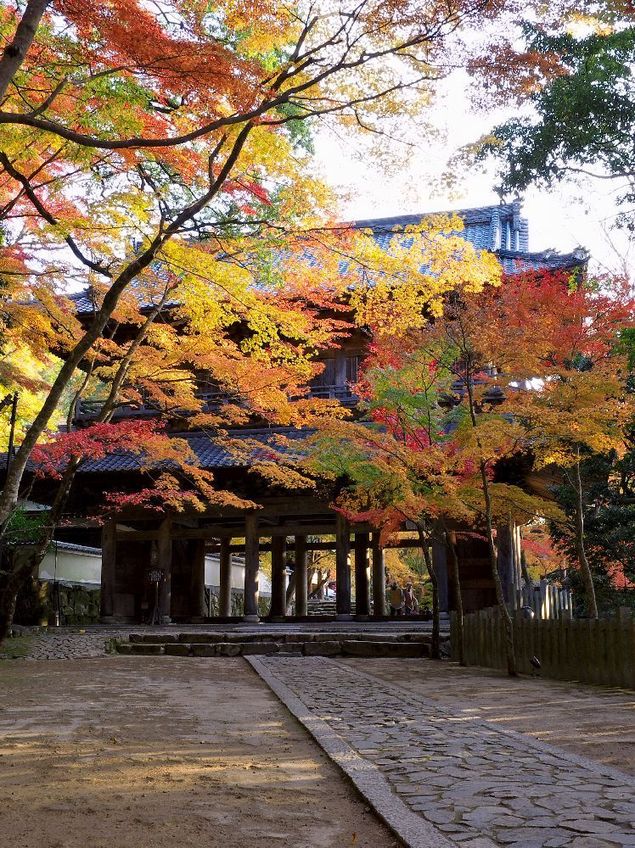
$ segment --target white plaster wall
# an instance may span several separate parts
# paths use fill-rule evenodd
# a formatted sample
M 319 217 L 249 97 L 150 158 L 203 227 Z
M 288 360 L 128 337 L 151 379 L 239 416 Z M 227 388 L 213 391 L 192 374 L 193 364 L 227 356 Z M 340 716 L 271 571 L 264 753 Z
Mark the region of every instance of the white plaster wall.
M 205 556 L 205 584 L 209 586 L 220 587 L 220 563 L 218 555 L 211 554 Z M 243 590 L 244 586 L 244 562 L 242 557 L 232 556 L 231 579 L 231 585 L 232 589 Z M 271 584 L 269 579 L 261 572 L 259 572 L 259 590 L 261 594 L 269 596 L 271 593 Z
M 56 579 L 61 582 L 71 582 L 99 586 L 101 581 L 101 555 L 58 549 L 56 557 L 55 549 L 51 549 L 44 558 L 39 567 L 38 574 L 39 579 L 52 581 Z
M 66 550 L 60 547 L 56 553 L 54 547 L 48 552 L 39 567 L 38 576 L 40 580 L 67 582 L 99 586 L 101 581 L 101 556 L 93 553 Z M 220 583 L 220 563 L 217 555 L 206 555 L 205 560 L 205 585 L 219 587 Z M 244 562 L 242 557 L 232 557 L 231 582 L 232 589 L 242 590 L 244 586 Z M 269 579 L 260 571 L 259 576 L 259 587 L 261 594 L 269 596 L 271 592 L 271 585 Z

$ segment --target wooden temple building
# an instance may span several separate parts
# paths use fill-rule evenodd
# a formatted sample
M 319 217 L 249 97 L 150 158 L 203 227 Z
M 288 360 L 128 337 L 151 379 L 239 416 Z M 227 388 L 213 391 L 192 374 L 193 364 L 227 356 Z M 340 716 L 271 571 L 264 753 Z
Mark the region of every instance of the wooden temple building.
M 293 569 L 295 617 L 307 616 L 307 550 L 335 550 L 336 567 L 336 613 L 341 620 L 352 617 L 351 570 L 355 576 L 355 617 L 384 617 L 386 582 L 384 553 L 369 525 L 351 525 L 331 508 L 328 490 L 311 494 L 274 490 L 248 473 L 248 461 L 239 460 L 201 430 L 177 434 L 187 440 L 203 468 L 212 470 L 219 485 L 255 500 L 263 508 L 247 514 L 236 509 L 214 507 L 201 513 L 176 512 L 159 516 L 130 508 L 115 515 L 101 528 L 76 520 L 76 526 L 59 532 L 58 538 L 102 547 L 101 614 L 103 622 L 147 622 L 157 593 L 161 621 L 204 621 L 207 614 L 204 579 L 206 553 L 216 553 L 220 559 L 219 617 L 227 619 L 231 615 L 230 578 L 232 555 L 244 557 L 244 621 L 259 621 L 258 578 L 261 552 L 271 552 L 272 567 L 270 620 L 283 620 L 288 606 L 285 596 L 288 570 Z M 494 252 L 508 273 L 531 268 L 574 269 L 585 265 L 586 257 L 582 251 L 562 256 L 553 252 L 531 253 L 528 249 L 528 225 L 517 203 L 459 211 L 465 225 L 463 236 L 479 248 Z M 75 480 L 71 506 L 74 515 L 89 514 L 104 492 L 147 486 L 135 455 L 115 453 L 83 464 Z M 314 396 L 334 398 L 349 406 L 357 403 L 351 389 L 367 339 L 360 334 L 327 353 L 324 371 L 310 388 Z M 495 598 L 485 545 L 474 538 L 459 538 L 458 549 L 464 607 L 468 611 L 493 605 Z M 520 537 L 518 527 L 498 529 L 499 566 L 509 600 L 520 585 Z M 358 226 L 371 229 L 379 243 L 387 242 L 397 229 L 420 222 L 422 215 L 361 221 Z M 452 609 L 453 600 L 448 584 L 445 548 L 439 544 L 433 547 L 442 612 Z M 233 431 L 232 436 L 267 441 L 280 433 L 302 439 L 302 431 L 261 427 Z M 95 406 L 79 403 L 74 426 L 85 426 L 95 413 Z M 93 309 L 90 299 L 80 294 L 75 299 L 78 314 Z M 417 547 L 416 535 L 405 528 L 398 545 Z M 153 409 L 124 409 L 118 414 L 153 415 Z

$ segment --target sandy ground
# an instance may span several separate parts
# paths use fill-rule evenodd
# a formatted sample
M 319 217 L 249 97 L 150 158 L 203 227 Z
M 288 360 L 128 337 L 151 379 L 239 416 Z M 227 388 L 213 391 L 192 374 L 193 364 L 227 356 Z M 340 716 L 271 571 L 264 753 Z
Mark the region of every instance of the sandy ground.
M 92 660 L 0 663 L 0 847 L 29 848 L 188 848 L 244 848 L 251 845 L 329 848 L 397 846 L 396 840 L 351 789 L 340 774 L 242 659 L 118 658 Z
M 393 682 L 451 711 L 467 716 L 478 716 L 513 730 L 530 735 L 552 745 L 615 767 L 635 775 L 635 691 L 524 677 L 512 680 L 501 672 L 484 669 L 464 669 L 454 664 L 402 659 L 382 660 L 343 660 L 343 662 L 388 682 Z

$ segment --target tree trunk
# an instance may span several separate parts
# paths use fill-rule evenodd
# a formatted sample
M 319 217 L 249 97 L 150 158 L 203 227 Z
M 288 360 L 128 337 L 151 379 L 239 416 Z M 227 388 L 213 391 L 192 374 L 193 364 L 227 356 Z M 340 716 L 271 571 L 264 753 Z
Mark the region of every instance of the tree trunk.
M 450 568 L 452 582 L 454 593 L 458 648 L 458 659 L 459 665 L 466 666 L 465 656 L 464 617 L 460 579 L 459 566 L 456 547 L 456 533 L 445 530 L 445 535 L 446 545 L 449 552 Z
M 505 601 L 502 584 L 498 568 L 497 552 L 494 540 L 492 508 L 487 471 L 485 462 L 481 461 L 480 465 L 482 486 L 484 499 L 488 549 L 491 572 L 494 583 L 497 602 L 503 620 L 505 635 L 505 642 L 508 674 L 513 677 L 517 676 L 517 667 L 514 641 L 513 622 Z
M 438 592 L 438 582 L 436 572 L 433 565 L 429 547 L 429 539 L 427 533 L 427 528 L 418 524 L 417 529 L 423 556 L 430 579 L 432 588 L 432 605 L 433 607 L 431 653 L 431 658 L 440 660 L 440 610 Z
M 29 553 L 28 560 L 31 566 L 23 565 L 31 575 L 35 574 L 38 567 L 45 556 L 53 539 L 55 530 L 64 512 L 76 473 L 82 462 L 81 457 L 72 456 L 61 478 L 48 518 L 48 522 L 42 529 L 42 534 L 39 540 Z M 110 420 L 119 398 L 119 393 L 130 368 L 135 354 L 147 336 L 152 325 L 164 307 L 168 294 L 167 288 L 160 301 L 149 314 L 130 345 L 116 372 L 107 398 L 95 419 L 95 423 L 104 423 Z M 13 621 L 15 598 L 12 604 L 0 605 L 0 633 L 8 633 Z M 0 645 L 3 639 L 0 634 Z M 21 580 L 19 586 L 23 585 Z
M 585 608 L 588 618 L 595 619 L 599 618 L 595 589 L 591 569 L 586 554 L 584 539 L 584 513 L 583 490 L 580 462 L 580 452 L 578 447 L 577 454 L 577 461 L 575 467 L 575 485 L 576 495 L 575 518 L 575 537 L 577 558 L 585 590 Z
M 48 425 L 74 373 L 103 332 L 123 293 L 134 279 L 154 261 L 161 248 L 187 223 L 208 205 L 220 190 L 240 156 L 242 149 L 253 126 L 250 121 L 239 132 L 224 163 L 210 185 L 209 190 L 175 216 L 169 225 L 161 228 L 143 252 L 125 266 L 111 283 L 91 324 L 67 356 L 39 412 L 25 434 L 22 443 L 8 468 L 0 498 L 0 526 L 3 532 L 17 502 L 21 482 L 29 458 L 36 444 Z
M 513 622 L 505 601 L 498 565 L 497 551 L 495 546 L 491 497 L 487 472 L 487 465 L 485 459 L 481 458 L 480 463 L 480 469 L 481 483 L 485 507 L 488 553 L 492 577 L 494 582 L 496 598 L 504 626 L 507 666 L 508 674 L 513 677 L 517 676 L 517 668 L 514 641 Z M 466 383 L 471 423 L 473 428 L 477 429 L 477 417 L 471 369 L 468 356 L 466 360 Z M 480 450 L 481 445 L 477 435 L 476 440 Z
M 12 41 L 4 49 L 0 64 L 0 101 L 4 100 L 8 88 L 14 76 L 21 66 L 34 39 L 42 17 L 51 0 L 29 0 L 19 23 Z
M 24 582 L 32 573 L 32 561 L 30 556 L 20 561 L 9 551 L 3 555 L 2 569 L 0 571 L 0 646 L 10 633 L 13 621 L 18 593 Z M 6 559 L 13 560 L 7 563 Z

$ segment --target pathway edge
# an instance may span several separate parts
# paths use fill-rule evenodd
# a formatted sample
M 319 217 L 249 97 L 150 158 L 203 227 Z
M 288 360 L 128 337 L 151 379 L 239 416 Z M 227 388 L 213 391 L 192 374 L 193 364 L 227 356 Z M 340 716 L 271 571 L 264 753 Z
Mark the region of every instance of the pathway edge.
M 328 756 L 348 778 L 378 816 L 402 842 L 408 848 L 456 848 L 456 844 L 450 840 L 426 820 L 409 809 L 405 803 L 393 792 L 388 782 L 376 766 L 363 758 L 339 736 L 332 729 L 326 722 L 311 713 L 304 703 L 284 684 L 266 668 L 262 660 L 254 656 L 243 657 L 288 710 L 305 728 Z M 487 847 L 483 841 L 483 848 Z

